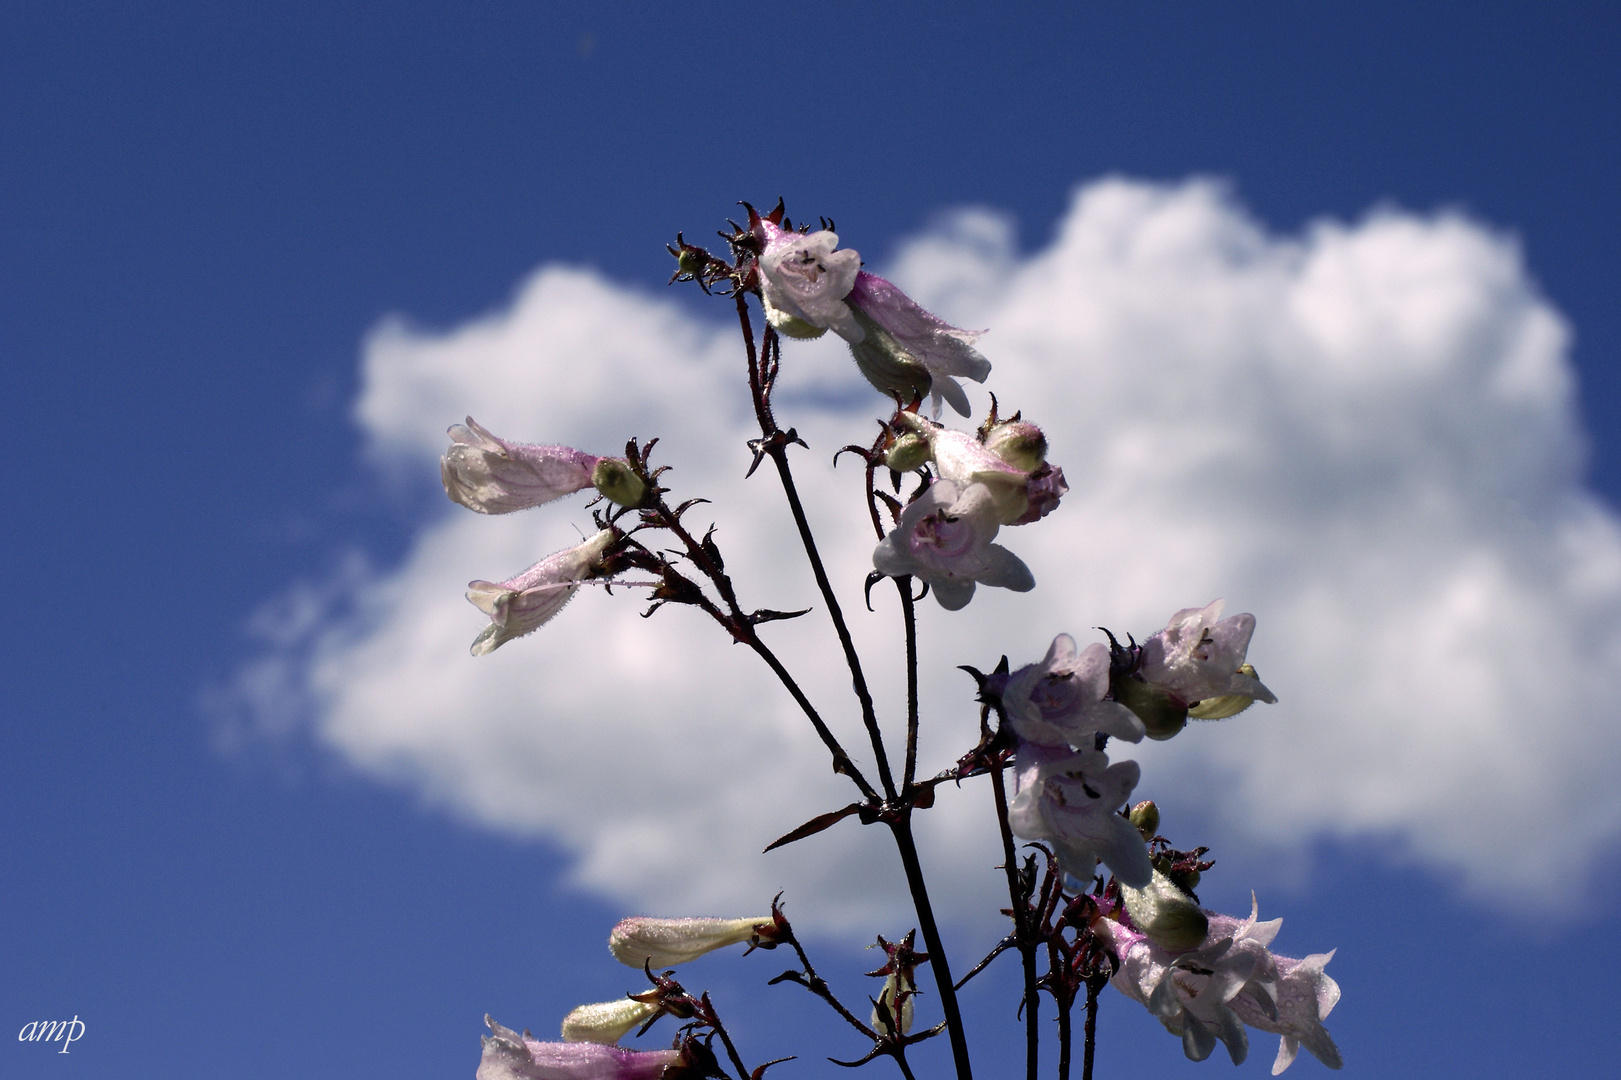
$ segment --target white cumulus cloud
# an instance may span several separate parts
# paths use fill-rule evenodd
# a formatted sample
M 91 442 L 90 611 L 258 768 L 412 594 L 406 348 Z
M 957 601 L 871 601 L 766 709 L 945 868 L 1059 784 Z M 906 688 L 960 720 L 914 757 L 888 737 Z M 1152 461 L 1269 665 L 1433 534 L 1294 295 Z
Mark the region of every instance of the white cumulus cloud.
M 954 665 L 1038 660 L 1054 633 L 1153 632 L 1174 610 L 1222 596 L 1259 619 L 1250 657 L 1282 703 L 1122 752 L 1144 762 L 1142 795 L 1162 801 L 1168 834 L 1255 866 L 1296 857 L 1321 838 L 1370 839 L 1477 894 L 1530 873 L 1580 887 L 1595 849 L 1621 827 L 1621 798 L 1608 772 L 1621 749 L 1608 686 L 1621 679 L 1621 526 L 1584 485 L 1568 327 L 1529 279 L 1513 241 L 1459 215 L 1376 211 L 1357 224 L 1322 221 L 1286 238 L 1266 232 L 1210 181 L 1166 186 L 1107 179 L 1082 188 L 1047 248 L 1021 257 L 1006 221 L 988 211 L 962 211 L 904 247 L 887 272 L 946 319 L 991 331 L 979 344 L 995 366 L 986 389 L 1045 428 L 1073 490 L 1053 516 L 999 537 L 1033 568 L 1038 588 L 1025 596 L 984 588 L 962 613 L 921 605 L 926 776 L 971 746 L 978 721 L 970 682 Z M 643 592 L 586 588 L 550 626 L 476 661 L 466 650 L 485 619 L 461 597 L 469 578 L 506 578 L 590 530 L 583 497 L 502 519 L 451 508 L 425 521 L 401 565 L 296 588 L 265 627 L 265 654 L 241 673 L 238 703 L 280 730 L 300 714 L 318 740 L 361 769 L 478 823 L 555 842 L 573 855 L 577 882 L 640 910 L 674 914 L 754 912 L 778 890 L 828 928 L 904 919 L 885 833 L 849 822 L 781 852 L 758 853 L 771 838 L 854 797 L 802 717 L 760 663 L 689 608 L 642 618 Z M 701 495 L 746 606 L 817 611 L 763 631 L 858 758 L 869 760 L 844 672 L 769 466 L 744 482 L 751 428 L 739 338 L 723 300 L 712 323 L 586 271 L 550 266 L 533 274 L 506 309 L 443 334 L 385 321 L 367 340 L 357 417 L 379 458 L 432 475 L 447 425 L 469 414 L 503 437 L 617 453 L 629 436 L 654 437 L 675 499 Z M 865 388 L 839 344 L 787 342 L 779 414 L 809 442 L 796 473 L 892 734 L 904 706 L 897 604 L 887 584 L 860 600 L 873 543 L 856 466 L 828 467 L 838 446 L 871 440 L 884 401 Z M 940 908 L 955 919 L 1000 907 L 989 795 L 981 782 L 950 789 L 918 821 Z

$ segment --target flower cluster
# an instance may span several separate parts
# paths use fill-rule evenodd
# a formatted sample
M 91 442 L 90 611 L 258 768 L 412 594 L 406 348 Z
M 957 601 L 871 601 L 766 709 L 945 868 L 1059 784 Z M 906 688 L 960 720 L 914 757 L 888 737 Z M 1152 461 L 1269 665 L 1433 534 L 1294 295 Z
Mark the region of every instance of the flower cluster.
M 956 378 L 985 382 L 992 365 L 972 345 L 983 332 L 954 328 L 921 307 L 891 282 L 861 269 L 860 255 L 851 249 L 836 250 L 840 238 L 829 229 L 803 234 L 784 227 L 780 210 L 763 217 L 751 211 L 751 227 L 759 247 L 760 295 L 769 325 L 789 337 L 814 338 L 831 329 L 846 341 L 861 373 L 880 391 L 907 400 L 929 394 L 936 416 L 943 398 L 961 415 L 970 415 L 969 402 Z
M 1173 615 L 1166 628 L 1131 650 L 1094 643 L 1082 651 L 1067 633 L 1056 637 L 1043 661 L 990 679 L 1016 743 L 1015 792 L 1008 811 L 1014 835 L 1051 843 L 1064 870 L 1084 883 L 1091 879 L 1100 860 L 1123 885 L 1139 889 L 1150 885 L 1150 864 L 1143 834 L 1120 812 L 1141 778 L 1138 764 L 1130 761 L 1111 764 L 1103 745 L 1108 736 L 1130 742 L 1171 738 L 1202 705 L 1211 704 L 1210 718 L 1231 716 L 1255 700 L 1276 701 L 1244 661 L 1255 619 L 1248 613 L 1217 622 L 1223 602 L 1218 600 L 1203 608 L 1182 610 Z
M 542 505 L 591 486 L 611 502 L 632 506 L 641 499 L 646 486 L 623 459 L 594 456 L 569 447 L 519 444 L 500 439 L 470 417 L 449 429 L 451 445 L 441 458 L 441 478 L 447 495 L 457 503 L 482 514 L 504 514 Z M 467 599 L 492 620 L 471 644 L 472 655 L 485 655 L 510 640 L 528 634 L 554 617 L 574 594 L 582 582 L 605 574 L 609 553 L 621 536 L 615 529 L 603 529 L 580 544 L 547 557 L 516 576 L 500 583 L 478 580 L 469 583 Z
M 931 464 L 938 476 L 901 512 L 895 528 L 878 544 L 873 557 L 874 569 L 887 576 L 913 575 L 928 583 L 941 606 L 953 611 L 966 606 L 979 583 L 1024 592 L 1034 588 L 1034 577 L 1021 559 L 994 541 L 1002 525 L 1024 525 L 1038 520 L 1053 510 L 1068 489 L 1061 470 L 1045 462 L 1046 440 L 1040 429 L 1015 417 L 999 422 L 994 413 L 976 435 L 949 429 L 902 409 L 892 421 L 897 436 L 884 458 L 897 471 Z
M 473 581 L 466 596 L 491 620 L 471 646 L 479 656 L 546 623 L 589 580 L 623 584 L 627 567 L 651 573 L 651 613 L 670 602 L 699 609 L 769 665 L 860 797 L 786 832 L 771 849 L 805 839 L 850 819 L 892 831 L 927 951 L 914 948 L 917 931 L 877 944 L 886 954 L 868 1022 L 842 1003 L 814 968 L 776 903 L 760 918 L 626 918 L 607 941 L 613 958 L 645 975 L 652 988 L 572 1009 L 553 1043 L 488 1022 L 478 1080 L 759 1080 L 773 1062 L 748 1069 L 707 994 L 689 995 L 670 970 L 721 948 L 791 946 L 799 964 L 769 982 L 798 984 L 826 1003 L 871 1045 L 856 1065 L 885 1054 L 909 1077 L 908 1047 L 947 1032 L 959 1080 L 970 1073 L 966 1031 L 913 835 L 912 817 L 934 805 L 938 785 L 991 773 L 1014 929 L 962 982 L 1009 949 L 1023 953 L 1028 1075 L 1036 1075 L 1042 994 L 1058 1006 L 1061 1074 L 1068 1068 L 1072 1009 L 1086 990 L 1085 1075 L 1091 1076 L 1096 995 L 1110 984 L 1151 1011 L 1197 1061 L 1222 1043 L 1235 1064 L 1247 1058 L 1250 1028 L 1280 1036 L 1274 1074 L 1288 1067 L 1302 1046 L 1332 1069 L 1342 1061 L 1323 1024 L 1340 992 L 1325 970 L 1332 952 L 1295 959 L 1270 951 L 1282 920 L 1239 919 L 1203 909 L 1194 890 L 1213 864 L 1204 848 L 1172 850 L 1152 801 L 1128 807 L 1143 775 L 1138 761 L 1110 759 L 1110 741 L 1171 740 L 1193 719 L 1218 721 L 1275 698 L 1246 659 L 1256 620 L 1249 613 L 1223 617 L 1223 600 L 1180 610 L 1150 636 L 1079 645 L 1069 633 L 1056 635 L 1044 658 L 1011 671 L 1005 656 L 991 675 L 978 673 L 981 740 L 950 769 L 920 781 L 916 600 L 909 579 L 918 578 L 947 612 L 966 608 L 981 584 L 1026 593 L 1036 578 L 1022 559 L 997 542 L 1002 529 L 1032 525 L 1055 511 L 1069 489 L 1062 469 L 1049 463 L 1046 433 L 1017 413 L 1001 419 L 994 394 L 985 421 L 969 432 L 938 423 L 944 402 L 966 417 L 970 403 L 958 379 L 987 380 L 991 364 L 973 347 L 980 334 L 950 326 L 869 271 L 826 222 L 817 232 L 792 227 L 780 206 L 725 235 L 730 261 L 677 238 L 675 276 L 732 298 L 746 341 L 749 393 L 761 436 L 748 442 L 756 466 L 769 455 L 781 480 L 827 616 L 838 638 L 873 754 L 870 767 L 850 751 L 757 628 L 811 612 L 744 608 L 713 535 L 682 522 L 699 497 L 669 505 L 646 448 L 632 439 L 623 458 L 503 440 L 470 419 L 453 427 L 440 470 L 448 497 L 480 514 L 509 514 L 591 488 L 610 505 L 594 512 L 595 534 L 504 582 Z M 866 506 L 877 538 L 867 584 L 898 578 L 906 641 L 908 736 L 904 755 L 889 753 L 868 677 L 792 480 L 788 449 L 803 441 L 777 424 L 772 400 L 785 338 L 815 338 L 831 330 L 845 341 L 863 375 L 895 404 L 871 445 L 845 448 L 864 458 Z M 682 1025 L 667 1049 L 620 1047 L 667 1015 Z M 923 994 L 945 1014 L 934 1027 L 914 1024 Z M 747 297 L 756 297 L 768 324 L 756 344 Z M 675 546 L 660 549 L 644 541 L 647 530 L 662 530 Z M 919 987 L 918 971 L 932 968 L 933 988 Z M 1014 837 L 1034 842 L 1021 864 Z M 908 499 L 900 498 L 906 473 L 917 481 Z M 893 493 L 878 490 L 878 474 L 887 472 Z M 932 418 L 918 414 L 925 396 L 932 398 Z M 1001 778 L 1012 767 L 1011 798 Z
M 1191 906 L 1191 901 L 1157 871 L 1149 893 L 1127 901 L 1128 921 L 1099 920 L 1121 962 L 1112 982 L 1120 991 L 1148 1008 L 1171 1033 L 1181 1037 L 1186 1057 L 1199 1062 L 1209 1056 L 1217 1041 L 1222 1042 L 1235 1065 L 1244 1062 L 1248 1052 L 1247 1027 L 1281 1036 L 1272 1072 L 1275 1076 L 1291 1064 L 1302 1046 L 1332 1070 L 1342 1067 L 1340 1053 L 1322 1023 L 1340 998 L 1339 986 L 1324 970 L 1333 952 L 1296 959 L 1272 953 L 1269 948 L 1283 921 L 1259 922 L 1257 904 L 1246 919 L 1202 911 L 1209 929 L 1191 945 L 1154 932 L 1154 923 L 1179 906 Z

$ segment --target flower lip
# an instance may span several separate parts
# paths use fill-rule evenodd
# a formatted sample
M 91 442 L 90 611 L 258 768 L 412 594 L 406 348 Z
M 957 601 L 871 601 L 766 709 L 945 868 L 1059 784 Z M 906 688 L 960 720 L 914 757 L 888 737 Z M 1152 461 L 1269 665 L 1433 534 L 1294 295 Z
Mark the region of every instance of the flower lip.
M 512 579 L 500 583 L 478 580 L 469 583 L 467 599 L 491 618 L 491 622 L 475 639 L 470 650 L 474 656 L 486 655 L 508 641 L 532 632 L 555 616 L 573 595 L 581 582 L 598 570 L 603 556 L 617 536 L 612 529 L 604 529 L 582 543 L 548 557 Z
M 882 575 L 896 577 L 914 574 L 929 583 L 939 603 L 948 610 L 958 610 L 970 601 L 978 583 L 1024 592 L 1034 587 L 1034 580 L 1027 566 L 1007 549 L 992 542 L 998 530 L 992 493 L 982 483 L 963 486 L 939 479 L 902 511 L 898 524 L 874 549 L 873 565 Z

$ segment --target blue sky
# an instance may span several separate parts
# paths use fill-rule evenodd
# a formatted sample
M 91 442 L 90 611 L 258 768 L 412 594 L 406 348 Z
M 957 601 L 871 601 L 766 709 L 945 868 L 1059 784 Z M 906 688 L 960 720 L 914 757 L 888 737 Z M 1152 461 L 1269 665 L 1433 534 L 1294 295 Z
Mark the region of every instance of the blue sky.
M 591 8 L 291 5 L 264 14 L 185 5 L 13 5 L 0 12 L 0 376 L 25 448 L 5 471 L 7 624 L 0 729 L 0 1032 L 77 1013 L 88 1031 L 68 1056 L 2 1039 L 5 1076 L 468 1076 L 484 1014 L 544 1032 L 570 1006 L 630 988 L 600 941 L 655 883 L 583 861 L 602 837 L 515 799 L 479 807 L 351 700 L 289 698 L 280 733 L 232 725 L 242 673 L 267 656 L 308 663 L 264 637 L 301 585 L 341 606 L 369 595 L 339 584 L 403 582 L 451 518 L 422 455 L 443 429 L 382 408 L 399 357 L 445 358 L 469 319 L 524 310 L 522 284 L 540 266 L 595 269 L 609 301 L 646 312 L 654 295 L 700 347 L 720 312 L 663 289 L 672 234 L 706 235 L 745 198 L 836 218 L 845 243 L 926 291 L 931 239 L 962 237 L 962 206 L 992 210 L 1005 265 L 1029 270 L 1077 232 L 1076 188 L 1111 176 L 1203 212 L 1209 228 L 1250 226 L 1260 263 L 1312 247 L 1312 221 L 1335 218 L 1356 239 L 1383 208 L 1422 239 L 1509 258 L 1501 294 L 1530 314 L 1556 311 L 1572 343 L 1545 351 L 1576 374 L 1575 420 L 1541 439 L 1435 384 L 1464 471 L 1588 448 L 1563 482 L 1609 515 L 1621 494 L 1616 172 L 1618 16 L 1603 5 L 1455 4 L 1030 5 L 1015 13 L 952 4 Z M 1330 1022 L 1352 1076 L 1598 1074 L 1617 935 L 1612 717 L 1555 686 L 1480 776 L 1527 749 L 1503 796 L 1441 767 L 1474 751 L 1470 732 L 1371 724 L 1369 702 L 1343 716 L 1391 759 L 1394 791 L 1341 829 L 1285 801 L 1300 830 L 1245 825 L 1266 792 L 1195 792 L 1231 844 L 1216 900 L 1231 909 L 1257 887 L 1263 917 L 1285 917 L 1280 950 L 1328 950 L 1346 996 Z M 819 1018 L 783 989 L 758 990 L 777 966 L 758 956 L 695 968 L 762 1060 L 784 1045 L 814 1059 Z M 1110 996 L 1101 1019 L 1103 1074 L 1191 1075 L 1198 1069 L 1139 1007 Z M 1375 812 L 1393 806 L 1445 820 L 1461 799 L 1499 807 L 1526 790 L 1537 800 L 1504 809 L 1503 848 L 1490 857 L 1462 827 L 1428 848 Z M 1298 708 L 1208 736 L 1262 752 L 1315 722 L 1309 688 L 1296 686 Z M 1039 350 L 1024 291 L 998 301 L 1006 357 Z M 1016 1040 L 1003 981 L 980 1004 L 985 1059 Z M 857 997 L 871 958 L 833 931 L 817 953 Z M 1434 670 L 1446 700 L 1473 698 L 1436 656 L 1415 650 L 1392 660 L 1420 688 Z M 1503 666 L 1564 673 L 1544 635 L 1529 633 Z M 1431 769 L 1466 784 L 1450 804 L 1417 798 Z M 538 637 L 502 650 L 503 673 L 547 655 Z M 390 686 L 388 667 L 337 664 L 354 686 Z M 1238 555 L 1209 572 L 1267 590 Z M 1492 625 L 1505 642 L 1523 625 L 1519 607 Z M 501 571 L 470 552 L 462 580 Z M 1183 186 L 1188 177 L 1217 177 L 1228 194 Z

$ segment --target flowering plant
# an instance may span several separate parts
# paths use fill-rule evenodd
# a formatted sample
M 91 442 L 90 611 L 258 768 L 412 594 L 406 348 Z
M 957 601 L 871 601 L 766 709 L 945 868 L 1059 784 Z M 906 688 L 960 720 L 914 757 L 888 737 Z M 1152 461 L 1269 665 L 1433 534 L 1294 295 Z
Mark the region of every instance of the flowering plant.
M 542 627 L 587 583 L 648 589 L 648 615 L 669 604 L 694 608 L 768 665 L 855 790 L 855 800 L 786 832 L 771 848 L 792 844 L 852 818 L 891 833 L 914 907 L 917 926 L 895 942 L 877 937 L 886 962 L 868 975 L 884 979 L 864 1019 L 817 972 L 777 899 L 767 914 L 740 918 L 625 918 L 610 934 L 611 955 L 644 975 L 646 988 L 616 1001 L 582 1005 L 561 1019 L 561 1041 L 545 1041 L 489 1022 L 478 1080 L 759 1079 L 776 1061 L 748 1068 L 708 993 L 689 994 L 673 969 L 718 948 L 791 949 L 796 965 L 769 981 L 797 984 L 826 1003 L 856 1034 L 850 1067 L 886 1057 L 910 1080 L 908 1048 L 944 1033 L 960 1080 L 973 1068 L 956 990 L 1006 951 L 1021 957 L 1027 1078 L 1037 1077 L 1041 994 L 1056 1006 L 1059 1078 L 1071 1074 L 1074 1006 L 1082 1005 L 1081 1076 L 1092 1077 L 1099 993 L 1110 983 L 1161 1021 L 1196 1061 L 1222 1043 L 1235 1064 L 1246 1060 L 1249 1028 L 1281 1036 L 1273 1072 L 1287 1068 L 1302 1047 L 1334 1069 L 1341 1057 L 1322 1023 L 1340 994 L 1324 968 L 1332 953 L 1295 960 L 1269 951 L 1280 925 L 1206 911 L 1196 896 L 1209 849 L 1171 847 L 1154 802 L 1130 802 L 1142 776 L 1136 760 L 1110 760 L 1110 741 L 1170 740 L 1192 719 L 1221 720 L 1274 697 L 1246 660 L 1254 616 L 1222 617 L 1223 601 L 1179 611 L 1140 644 L 1130 635 L 1086 644 L 1058 633 L 1044 659 L 1013 669 L 1005 656 L 987 672 L 965 667 L 976 683 L 980 737 L 945 771 L 920 779 L 917 603 L 930 592 L 948 613 L 966 608 L 981 585 L 1025 592 L 1037 583 L 1030 566 L 997 540 L 1002 529 L 1036 525 L 1059 508 L 1067 486 L 1038 425 L 991 409 L 975 432 L 939 424 L 942 402 L 970 415 L 960 378 L 986 382 L 991 366 L 973 345 L 981 333 L 951 327 L 862 265 L 831 228 L 795 229 L 780 205 L 725 234 L 724 257 L 677 238 L 675 276 L 733 302 L 742 335 L 749 397 L 759 429 L 748 476 L 770 459 L 848 671 L 871 757 L 864 766 L 844 746 L 760 628 L 811 613 L 747 607 L 728 573 L 712 527 L 701 534 L 686 522 L 699 497 L 671 504 L 650 441 L 629 440 L 622 458 L 504 440 L 469 420 L 451 428 L 441 476 L 451 499 L 483 515 L 514 512 L 594 488 L 594 535 L 503 582 L 472 581 L 467 596 L 491 621 L 471 646 L 479 656 Z M 863 666 L 795 484 L 789 451 L 803 440 L 778 424 L 773 403 L 785 338 L 813 338 L 831 330 L 845 341 L 862 375 L 890 400 L 871 444 L 843 447 L 863 464 L 863 496 L 875 543 L 866 590 L 893 581 L 906 655 L 906 740 L 896 769 Z M 986 777 L 1000 833 L 1012 928 L 961 980 L 954 979 L 913 835 L 913 816 L 934 805 L 937 787 Z M 679 1025 L 669 1046 L 634 1050 L 617 1044 L 668 1015 Z M 941 1019 L 917 1029 L 919 969 L 927 967 Z M 754 333 L 751 296 L 765 317 L 762 333 Z

